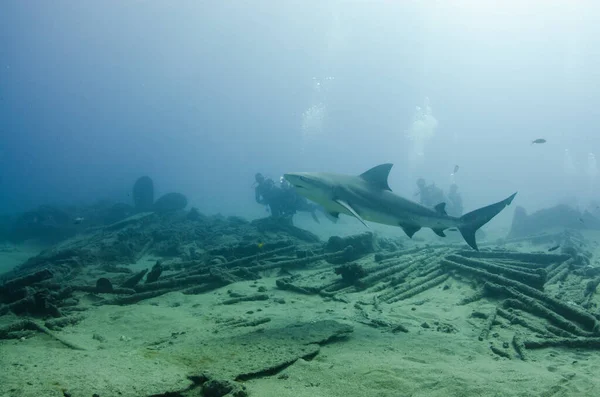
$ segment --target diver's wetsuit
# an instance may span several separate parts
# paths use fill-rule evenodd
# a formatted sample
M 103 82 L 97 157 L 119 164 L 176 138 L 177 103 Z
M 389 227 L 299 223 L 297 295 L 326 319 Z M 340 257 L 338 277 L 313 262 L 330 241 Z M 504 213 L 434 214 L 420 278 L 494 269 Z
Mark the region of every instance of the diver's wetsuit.
M 283 193 L 281 188 L 277 187 L 272 179 L 267 178 L 259 181 L 255 189 L 255 198 L 257 203 L 268 206 L 272 216 L 277 217 L 282 216 L 284 209 Z
M 422 184 L 418 184 L 420 200 L 420 204 L 432 208 L 441 203 L 445 201 L 445 198 L 443 192 L 440 188 L 436 187 L 435 184 L 425 185 L 424 180 Z

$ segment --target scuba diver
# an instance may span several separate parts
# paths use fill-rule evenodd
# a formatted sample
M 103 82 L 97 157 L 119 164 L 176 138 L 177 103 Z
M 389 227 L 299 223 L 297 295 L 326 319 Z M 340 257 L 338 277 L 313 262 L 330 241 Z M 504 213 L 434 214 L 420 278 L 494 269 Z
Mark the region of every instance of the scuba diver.
M 319 224 L 318 218 L 316 218 L 315 211 L 317 207 L 316 205 L 311 203 L 305 198 L 297 193 L 294 187 L 287 181 L 281 176 L 280 181 L 281 189 L 283 193 L 283 210 L 284 214 L 291 217 L 298 211 L 310 212 L 314 220 Z
M 418 193 L 416 194 L 420 196 L 420 204 L 432 208 L 436 205 L 440 203 L 445 202 L 445 198 L 442 189 L 438 188 L 434 183 L 427 185 L 425 180 L 422 177 L 417 180 Z
M 284 204 L 282 199 L 283 197 L 283 193 L 281 188 L 275 185 L 274 181 L 269 178 L 265 178 L 260 172 L 255 175 L 256 186 L 255 189 L 255 199 L 257 203 L 267 206 L 270 211 L 272 217 L 279 217 L 283 214 Z
M 419 178 L 416 183 L 417 185 L 418 190 L 416 194 L 414 194 L 419 196 L 419 203 L 426 206 L 425 202 L 429 202 L 428 197 L 427 191 L 428 191 L 425 180 L 423 178 Z
M 321 224 L 316 214 L 317 209 L 321 211 L 333 222 L 338 220 L 330 215 L 320 206 L 310 202 L 304 197 L 298 194 L 296 190 L 288 181 L 281 177 L 280 180 L 280 184 L 283 192 L 284 202 L 284 215 L 292 216 L 297 212 L 309 212 L 315 222 Z
M 452 216 L 459 217 L 463 214 L 463 209 L 462 198 L 458 191 L 458 187 L 455 183 L 450 186 L 450 190 L 448 194 L 448 200 L 446 208 L 447 213 Z
M 260 173 L 255 174 L 255 198 L 256 202 L 269 208 L 271 216 L 290 221 L 296 212 L 309 212 L 315 222 L 320 223 L 315 211 L 319 210 L 323 212 L 327 218 L 334 222 L 338 220 L 330 215 L 320 206 L 310 202 L 305 198 L 297 193 L 294 187 L 281 176 L 279 187 L 271 178 L 266 178 Z

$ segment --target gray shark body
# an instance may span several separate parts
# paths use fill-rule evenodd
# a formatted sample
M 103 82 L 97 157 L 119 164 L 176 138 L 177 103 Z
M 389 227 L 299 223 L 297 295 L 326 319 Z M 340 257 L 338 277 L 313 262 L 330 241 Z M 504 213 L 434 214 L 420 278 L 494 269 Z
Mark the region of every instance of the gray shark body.
M 410 238 L 423 227 L 431 228 L 437 235 L 444 237 L 444 230 L 457 227 L 465 240 L 473 249 L 478 250 L 475 238 L 475 232 L 511 203 L 516 193 L 504 200 L 468 213 L 460 217 L 453 217 L 446 214 L 445 203 L 441 203 L 432 208 L 427 207 L 406 199 L 392 192 L 388 184 L 388 176 L 393 164 L 382 164 L 371 169 L 360 175 L 348 175 L 328 173 L 290 173 L 283 175 L 297 190 L 299 194 L 319 204 L 334 217 L 344 214 L 355 217 L 367 226 L 366 221 L 401 227 Z

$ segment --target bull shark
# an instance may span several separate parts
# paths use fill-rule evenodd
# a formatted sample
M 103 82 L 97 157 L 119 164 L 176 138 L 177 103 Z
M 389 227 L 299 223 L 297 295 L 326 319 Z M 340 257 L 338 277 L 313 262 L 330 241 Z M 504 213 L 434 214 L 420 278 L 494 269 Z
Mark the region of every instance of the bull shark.
M 410 239 L 420 228 L 431 228 L 438 236 L 445 237 L 444 231 L 448 229 L 458 229 L 469 246 L 478 251 L 475 232 L 509 205 L 517 194 L 516 192 L 502 201 L 475 210 L 459 217 L 449 216 L 445 210 L 445 203 L 440 203 L 432 209 L 404 198 L 392 192 L 388 184 L 388 177 L 393 164 L 387 163 L 374 167 L 359 175 L 350 175 L 318 172 L 314 173 L 305 172 L 284 174 L 284 178 L 304 197 L 323 206 L 330 215 L 336 218 L 343 214 L 355 217 L 367 227 L 366 221 L 401 227 Z

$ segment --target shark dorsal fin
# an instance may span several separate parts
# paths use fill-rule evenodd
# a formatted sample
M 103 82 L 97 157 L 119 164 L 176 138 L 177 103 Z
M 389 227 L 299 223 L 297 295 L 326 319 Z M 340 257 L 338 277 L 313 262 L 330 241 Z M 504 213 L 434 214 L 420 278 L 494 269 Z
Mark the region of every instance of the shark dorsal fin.
M 441 215 L 447 215 L 447 213 L 445 209 L 446 205 L 446 203 L 444 202 L 440 202 L 442 203 L 437 204 L 434 208 L 437 213 Z
M 380 189 L 385 190 L 391 191 L 391 190 L 388 184 L 388 179 L 389 173 L 393 165 L 394 164 L 389 163 L 385 163 L 374 167 L 361 174 L 360 177 L 374 186 Z

